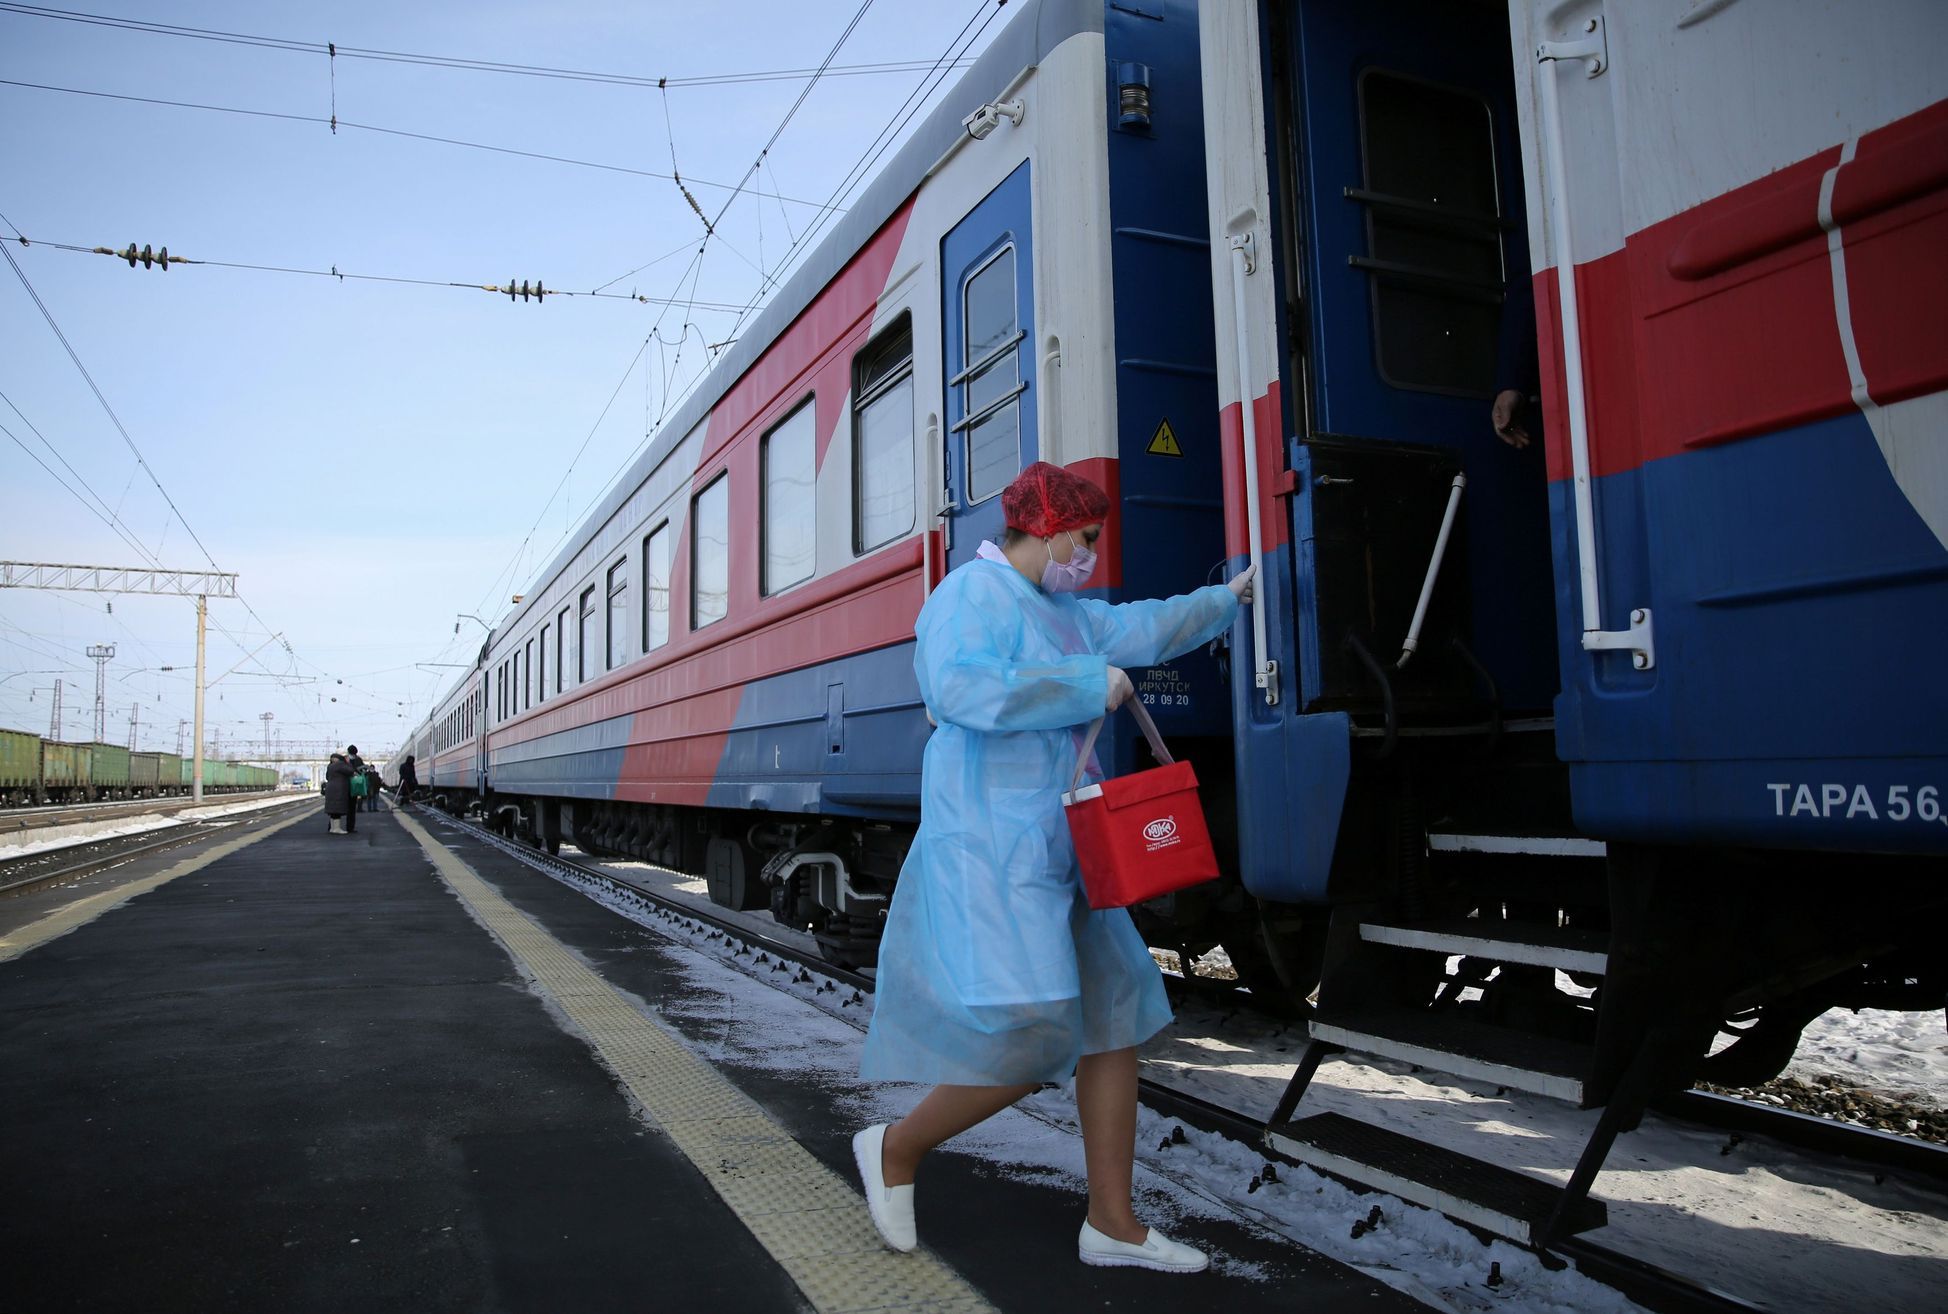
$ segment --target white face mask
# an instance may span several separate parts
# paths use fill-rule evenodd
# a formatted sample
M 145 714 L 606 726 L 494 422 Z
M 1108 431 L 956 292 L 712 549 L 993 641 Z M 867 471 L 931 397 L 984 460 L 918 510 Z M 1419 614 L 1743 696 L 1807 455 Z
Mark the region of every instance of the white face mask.
M 1080 590 L 1096 568 L 1097 554 L 1077 541 L 1071 531 L 1068 536 L 1072 545 L 1072 556 L 1066 563 L 1056 561 L 1052 554 L 1052 540 L 1047 540 L 1049 559 L 1042 576 L 1041 587 L 1049 593 L 1070 592 Z

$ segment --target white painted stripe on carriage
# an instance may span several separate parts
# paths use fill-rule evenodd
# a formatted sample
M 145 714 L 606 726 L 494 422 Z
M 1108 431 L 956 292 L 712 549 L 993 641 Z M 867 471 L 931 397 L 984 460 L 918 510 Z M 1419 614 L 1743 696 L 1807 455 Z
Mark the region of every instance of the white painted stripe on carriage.
M 1429 851 L 1471 853 L 1590 857 L 1604 857 L 1607 853 L 1607 844 L 1603 841 L 1571 836 L 1520 836 L 1453 833 L 1429 833 L 1427 841 Z
M 1854 159 L 1858 144 L 1858 138 L 1850 138 L 1843 144 L 1839 161 L 1823 175 L 1818 205 L 1818 221 L 1827 238 L 1837 328 L 1850 382 L 1852 401 L 1864 413 L 1870 413 L 1876 406 L 1869 393 L 1853 329 L 1842 232 L 1833 217 L 1832 202 L 1838 172 Z
M 394 814 L 421 846 L 441 878 L 622 1083 L 648 1120 L 658 1127 L 797 1285 L 814 1311 L 826 1312 L 923 1310 L 970 1314 L 993 1309 L 978 1291 L 929 1250 L 899 1255 L 883 1246 L 861 1197 L 848 1182 L 829 1170 L 753 1101 L 684 1044 L 677 1034 L 653 1020 L 530 917 L 520 911 L 405 812 Z
M 1580 1105 L 1585 1085 L 1581 1080 L 1502 1064 L 1404 1042 L 1315 1020 L 1310 1025 L 1310 1037 L 1359 1053 L 1394 1059 L 1437 1071 L 1521 1090 Z

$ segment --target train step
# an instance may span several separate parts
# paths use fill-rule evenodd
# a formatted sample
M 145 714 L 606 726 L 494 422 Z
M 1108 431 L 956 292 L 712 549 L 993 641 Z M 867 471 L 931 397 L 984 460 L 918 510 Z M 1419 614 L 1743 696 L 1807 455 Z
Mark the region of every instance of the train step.
M 1322 1113 L 1267 1128 L 1267 1145 L 1319 1170 L 1366 1184 L 1485 1230 L 1531 1246 L 1542 1245 L 1547 1228 L 1565 1197 L 1562 1187 L 1334 1113 Z M 1604 1226 L 1608 1219 L 1605 1204 L 1586 1196 L 1573 1206 L 1555 1238 Z
M 1607 856 L 1607 846 L 1604 841 L 1566 834 L 1492 834 L 1455 831 L 1428 833 L 1427 848 L 1433 853 L 1597 859 Z
M 1360 925 L 1360 937 L 1367 942 L 1486 959 L 1494 962 L 1557 968 L 1567 971 L 1600 974 L 1606 971 L 1608 936 L 1602 933 L 1471 918 L 1403 923 L 1368 922 Z
M 1562 1100 L 1580 1106 L 1584 1103 L 1592 1055 L 1589 1046 L 1485 1024 L 1449 1013 L 1381 1006 L 1333 1006 L 1328 995 L 1309 1026 L 1312 1039 L 1353 1052 L 1415 1064 L 1422 1067 Z

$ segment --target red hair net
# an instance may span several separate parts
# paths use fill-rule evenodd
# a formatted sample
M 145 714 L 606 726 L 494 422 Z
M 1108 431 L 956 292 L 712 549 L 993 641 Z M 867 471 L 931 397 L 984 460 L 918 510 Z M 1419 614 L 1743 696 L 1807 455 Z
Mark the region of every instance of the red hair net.
M 1111 508 L 1106 492 L 1088 480 L 1046 462 L 1033 462 L 1002 492 L 1002 506 L 1006 525 L 1037 538 L 1046 538 L 1104 520 Z

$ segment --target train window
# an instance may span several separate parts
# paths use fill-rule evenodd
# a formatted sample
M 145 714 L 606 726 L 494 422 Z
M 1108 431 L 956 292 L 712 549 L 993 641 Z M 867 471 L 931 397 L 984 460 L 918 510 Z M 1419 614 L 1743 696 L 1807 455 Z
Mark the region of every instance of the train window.
M 622 663 L 628 655 L 628 639 L 629 581 L 627 569 L 627 557 L 617 560 L 607 573 L 608 620 L 606 634 L 606 669 L 613 669 Z
M 667 521 L 643 540 L 643 648 L 645 652 L 652 651 L 666 643 L 669 637 L 670 605 L 670 532 Z
M 769 596 L 812 577 L 815 569 L 816 516 L 815 407 L 809 399 L 762 439 L 763 490 L 762 524 L 763 564 L 762 591 Z
M 512 658 L 509 700 L 509 716 L 519 715 L 522 709 L 521 687 L 525 681 L 525 672 L 521 653 L 518 649 Z
M 727 475 L 721 475 L 692 501 L 692 569 L 691 628 L 696 631 L 728 615 L 729 568 L 728 557 L 729 519 Z
M 954 427 L 965 434 L 968 501 L 976 503 L 1001 491 L 1020 471 L 1019 397 L 1027 386 L 1020 376 L 1018 345 L 1022 336 L 1016 302 L 1016 251 L 1012 245 L 1003 248 L 966 279 L 962 286 L 963 360 L 953 382 L 965 389 L 963 416 Z
M 586 680 L 590 677 L 589 665 L 593 647 L 593 632 L 596 622 L 595 586 L 591 585 L 582 592 L 579 600 L 576 662 L 577 684 Z
M 570 612 L 569 608 L 563 607 L 557 619 L 555 657 L 555 673 L 554 692 L 561 693 L 564 687 L 567 665 L 565 649 L 568 644 Z
M 1488 396 L 1493 391 L 1505 270 L 1492 111 L 1484 99 L 1473 93 L 1369 68 L 1358 83 L 1365 187 L 1355 198 L 1365 206 L 1368 254 L 1351 261 L 1370 275 L 1376 359 L 1382 379 L 1398 388 Z
M 854 363 L 854 551 L 860 554 L 898 538 L 913 529 L 915 508 L 913 444 L 912 334 L 910 317 L 905 319 L 860 353 Z
M 550 638 L 550 627 L 544 624 L 540 631 L 540 636 L 538 656 L 540 664 L 538 669 L 537 692 L 537 700 L 545 702 L 548 692 L 547 682 L 548 662 L 548 650 Z
M 530 708 L 533 702 L 534 665 L 534 653 L 535 645 L 533 639 L 528 639 L 524 646 L 524 664 L 521 691 L 523 711 Z

